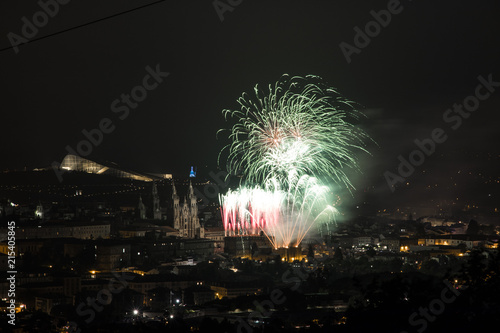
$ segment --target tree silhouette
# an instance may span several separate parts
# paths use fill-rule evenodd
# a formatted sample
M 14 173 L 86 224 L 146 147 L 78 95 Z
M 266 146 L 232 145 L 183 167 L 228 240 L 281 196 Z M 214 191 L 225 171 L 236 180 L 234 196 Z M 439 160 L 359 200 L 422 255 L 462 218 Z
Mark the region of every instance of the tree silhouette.
M 257 243 L 255 242 L 253 242 L 250 247 L 251 249 L 251 257 L 253 258 L 255 253 L 258 252 L 259 249 Z
M 312 258 L 314 258 L 314 248 L 312 244 L 309 244 L 308 247 L 308 252 L 307 257 Z
M 469 222 L 467 229 L 466 234 L 471 235 L 477 235 L 479 231 L 479 225 L 477 221 L 473 219 Z
M 376 252 L 373 247 L 369 247 L 365 252 L 365 254 L 371 258 L 373 258 L 376 254 Z
M 343 254 L 340 248 L 338 246 L 337 249 L 335 251 L 333 258 L 335 262 L 339 262 L 343 261 Z

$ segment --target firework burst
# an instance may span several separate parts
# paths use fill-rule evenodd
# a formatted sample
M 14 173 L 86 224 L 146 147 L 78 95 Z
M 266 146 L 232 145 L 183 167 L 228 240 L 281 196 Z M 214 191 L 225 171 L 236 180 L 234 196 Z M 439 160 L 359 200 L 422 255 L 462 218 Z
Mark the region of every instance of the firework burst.
M 345 99 L 335 90 L 327 86 L 317 76 L 297 77 L 284 76 L 273 86 L 269 85 L 268 90 L 262 90 L 256 85 L 253 94 L 244 94 L 239 98 L 240 110 L 223 110 L 226 120 L 236 121 L 229 131 L 230 144 L 226 147 L 229 151 L 227 162 L 227 170 L 233 174 L 241 174 L 248 183 L 261 184 L 274 177 L 285 181 L 291 169 L 300 174 L 306 174 L 333 181 L 340 185 L 351 188 L 352 184 L 344 172 L 345 168 L 358 169 L 357 159 L 354 151 L 359 150 L 366 151 L 364 143 L 368 136 L 354 124 L 362 115 L 355 107 L 354 103 Z

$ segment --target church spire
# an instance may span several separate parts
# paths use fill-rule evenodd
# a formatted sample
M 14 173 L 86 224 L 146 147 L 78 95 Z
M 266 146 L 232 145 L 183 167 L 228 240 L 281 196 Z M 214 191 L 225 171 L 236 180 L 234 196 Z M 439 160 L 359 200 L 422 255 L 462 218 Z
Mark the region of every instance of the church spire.
M 139 214 L 140 219 L 146 219 L 146 215 L 145 206 L 142 200 L 142 196 L 140 194 L 139 197 L 139 202 L 138 206 Z
M 156 183 L 156 182 L 153 181 L 153 185 L 152 190 L 153 197 L 156 197 L 158 194 Z
M 172 181 L 172 198 L 173 218 L 173 225 L 174 229 L 179 230 L 181 229 L 181 210 L 179 197 L 177 193 L 175 185 L 173 179 Z
M 190 198 L 194 196 L 194 191 L 193 189 L 191 180 L 189 180 L 189 196 Z
M 153 196 L 153 217 L 156 221 L 157 220 L 161 219 L 161 212 L 160 201 L 156 184 L 156 182 L 153 182 L 152 194 Z

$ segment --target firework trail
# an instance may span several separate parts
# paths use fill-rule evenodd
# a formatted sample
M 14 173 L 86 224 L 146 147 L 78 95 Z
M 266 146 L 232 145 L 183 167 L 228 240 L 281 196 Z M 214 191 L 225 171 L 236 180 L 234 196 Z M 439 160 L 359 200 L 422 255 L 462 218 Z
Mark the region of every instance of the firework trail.
M 252 188 L 241 187 L 234 191 L 230 191 L 226 194 L 219 197 L 222 209 L 222 216 L 227 236 L 246 235 L 255 235 L 262 231 L 274 248 L 298 246 L 313 225 L 322 222 L 330 222 L 337 210 L 329 204 L 330 200 L 329 194 L 330 190 L 327 186 L 321 185 L 316 178 L 305 175 L 299 176 L 296 172 L 292 172 L 289 176 L 286 189 L 275 179 L 268 180 L 263 188 L 256 186 Z

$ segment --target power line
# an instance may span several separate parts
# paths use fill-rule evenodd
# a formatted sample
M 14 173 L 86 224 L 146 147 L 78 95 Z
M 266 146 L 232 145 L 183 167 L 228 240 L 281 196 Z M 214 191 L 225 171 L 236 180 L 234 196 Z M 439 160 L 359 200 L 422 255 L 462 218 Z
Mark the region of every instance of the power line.
M 118 13 L 102 18 L 89 22 L 57 32 L 40 37 L 30 40 L 26 43 L 23 43 L 15 46 L 11 46 L 4 48 L 0 49 L 0 53 L 1 52 L 12 49 L 15 47 L 20 47 L 30 43 L 34 42 L 67 32 L 73 30 L 83 27 L 109 19 L 125 14 L 138 10 L 154 5 L 166 0 L 158 0 L 158 1 L 144 5 L 131 9 Z

